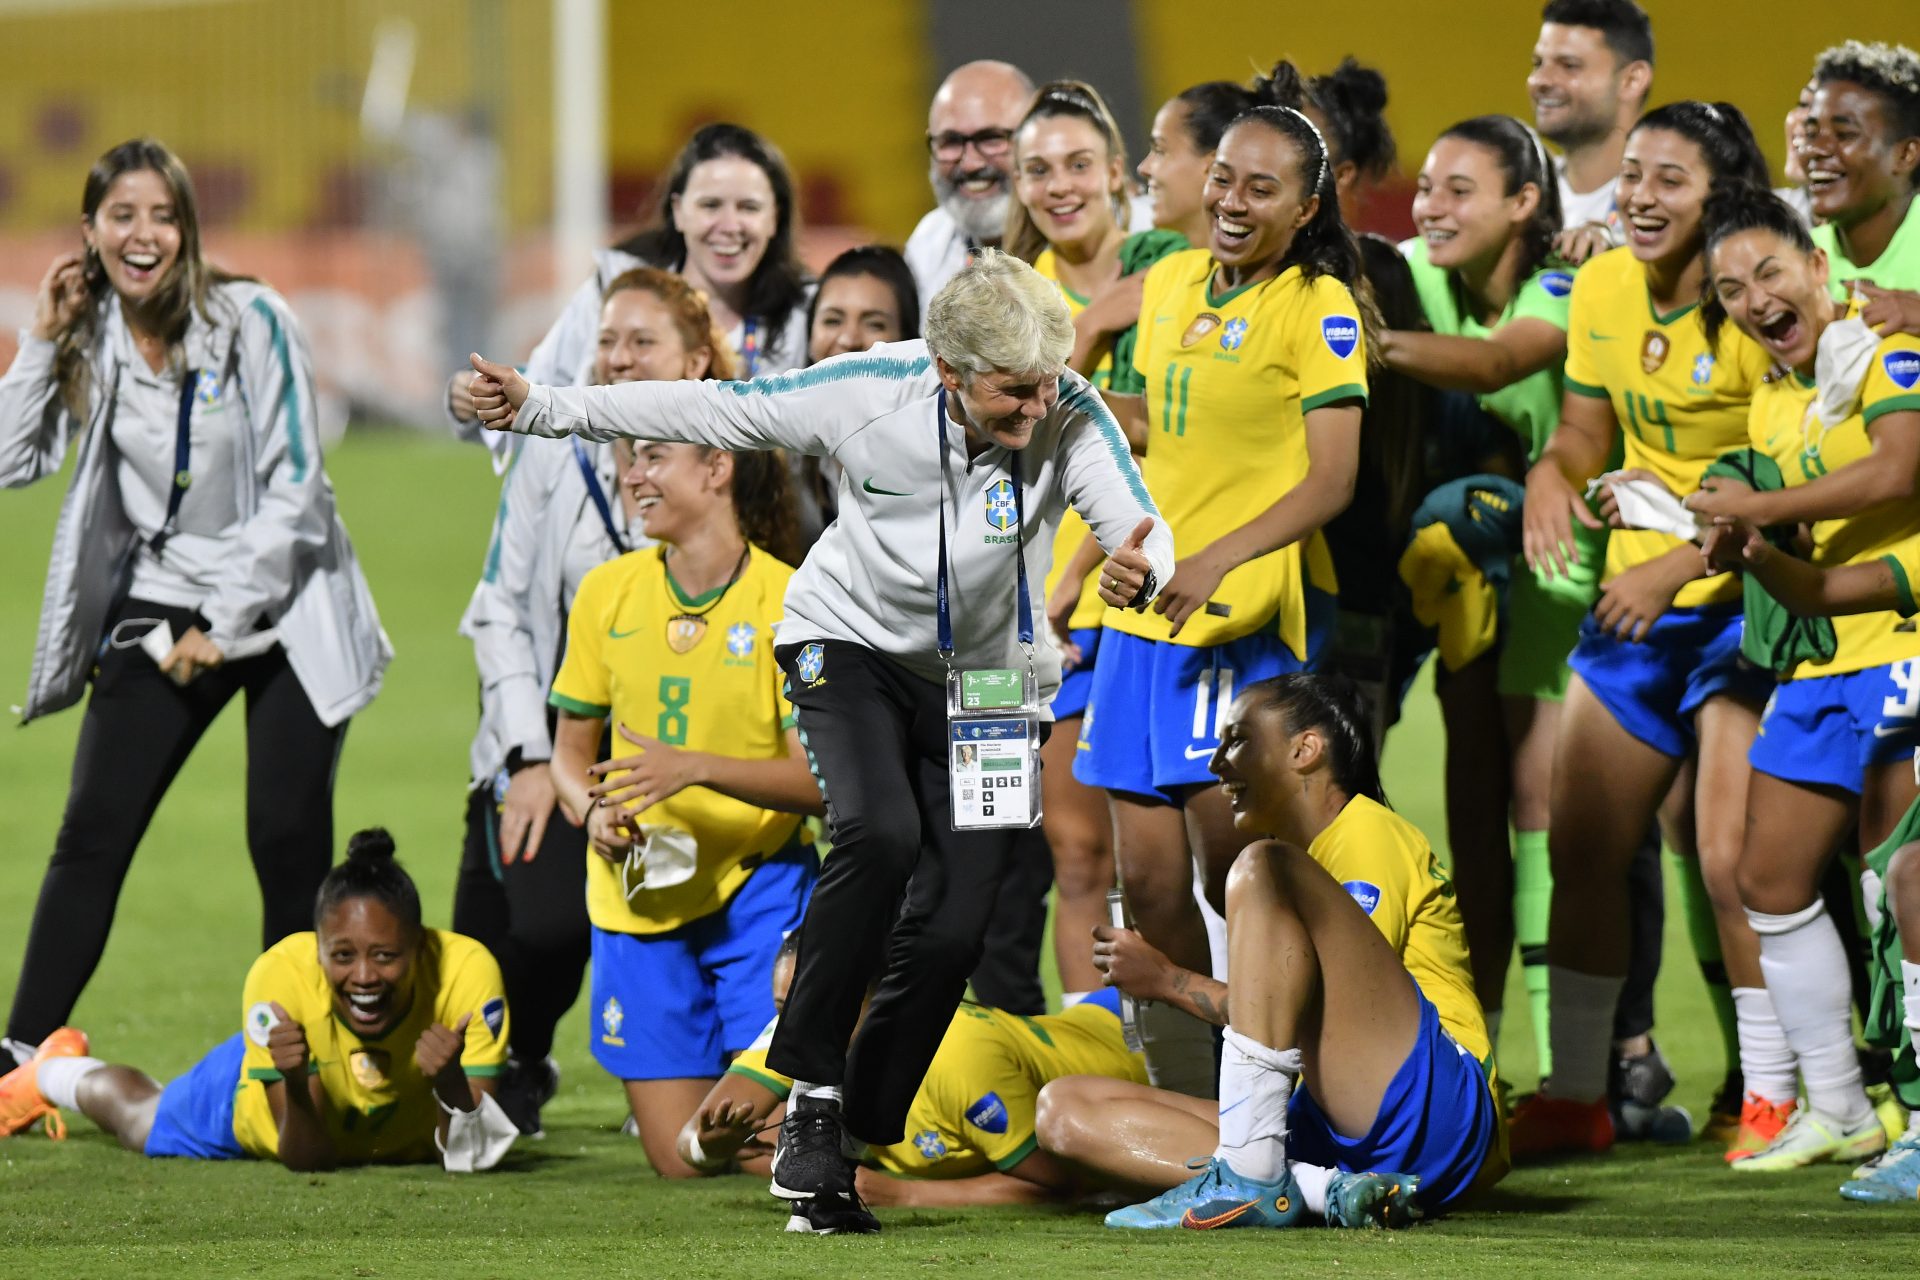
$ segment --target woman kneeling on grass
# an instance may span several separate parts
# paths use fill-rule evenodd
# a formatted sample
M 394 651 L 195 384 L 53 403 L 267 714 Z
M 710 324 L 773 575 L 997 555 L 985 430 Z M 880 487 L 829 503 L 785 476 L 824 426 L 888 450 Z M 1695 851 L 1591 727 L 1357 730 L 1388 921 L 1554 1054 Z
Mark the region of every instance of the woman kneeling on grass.
M 1177 967 L 1130 930 L 1097 928 L 1096 960 L 1112 984 L 1135 998 L 1165 1001 L 1225 1028 L 1219 1103 L 1118 1081 L 1075 1077 L 1052 1082 L 1039 1097 L 1040 1148 L 1121 1186 L 1169 1189 L 1154 1199 L 1109 1215 L 1108 1226 L 1143 1228 L 1292 1227 L 1317 1218 L 1332 1226 L 1402 1226 L 1502 1177 L 1507 1167 L 1505 1129 L 1495 1097 L 1491 1055 L 1452 887 L 1420 831 L 1385 807 L 1360 694 L 1344 679 L 1300 672 L 1258 682 L 1236 698 L 1209 768 L 1220 778 L 1239 833 L 1257 838 L 1235 860 L 1226 886 L 1231 1000 L 1227 984 Z
M 46 1039 L 33 1060 L 0 1080 L 0 1135 L 17 1134 L 45 1115 L 51 1137 L 66 1135 L 55 1107 L 77 1109 L 131 1150 L 155 1157 L 276 1159 L 294 1171 L 325 1170 L 348 1164 L 430 1161 L 438 1148 L 450 1172 L 488 1169 L 504 1155 L 517 1131 L 491 1097 L 507 1044 L 506 1006 L 499 969 L 485 947 L 459 934 L 423 928 L 417 887 L 393 857 L 394 843 L 384 830 L 370 829 L 350 839 L 346 860 L 329 872 L 317 896 L 314 932 L 290 935 L 256 960 L 243 988 L 244 1028 L 213 1049 L 188 1073 L 164 1087 L 140 1070 L 88 1058 L 85 1033 L 64 1027 Z M 287 1079 L 305 1079 L 305 1088 L 288 1089 Z

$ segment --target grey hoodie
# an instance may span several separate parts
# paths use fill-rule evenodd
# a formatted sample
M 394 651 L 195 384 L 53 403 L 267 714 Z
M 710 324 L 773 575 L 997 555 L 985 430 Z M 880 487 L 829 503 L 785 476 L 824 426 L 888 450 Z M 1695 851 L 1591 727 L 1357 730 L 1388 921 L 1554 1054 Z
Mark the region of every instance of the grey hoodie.
M 937 416 L 939 378 L 923 340 L 842 355 L 794 373 L 742 382 L 645 382 L 596 387 L 535 386 L 511 425 L 516 433 L 610 440 L 621 436 L 700 443 L 731 450 L 781 449 L 835 459 L 840 465 L 839 514 L 791 580 L 776 644 L 839 639 L 883 653 L 923 679 L 941 681 L 946 669 L 937 651 L 935 589 L 943 492 L 957 668 L 1025 666 L 1016 631 L 1014 536 L 1007 487 L 1014 453 L 995 445 L 968 462 L 962 426 Z M 1018 536 L 1025 560 L 1042 697 L 1050 697 L 1059 682 L 1060 661 L 1044 620 L 1044 588 L 1057 524 L 1069 506 L 1085 519 L 1104 548 L 1117 547 L 1145 516 L 1156 518 L 1143 550 L 1160 584 L 1173 573 L 1173 541 L 1140 478 L 1122 433 L 1091 385 L 1071 371 L 1062 375 L 1058 401 L 1019 453 L 1025 523 Z

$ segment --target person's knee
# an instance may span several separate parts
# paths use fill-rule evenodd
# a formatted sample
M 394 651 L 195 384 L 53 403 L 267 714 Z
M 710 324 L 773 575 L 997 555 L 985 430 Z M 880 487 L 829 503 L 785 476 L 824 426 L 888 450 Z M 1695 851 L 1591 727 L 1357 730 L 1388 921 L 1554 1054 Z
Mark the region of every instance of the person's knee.
M 903 874 L 911 870 L 919 855 L 922 834 L 918 809 L 903 796 L 897 802 L 863 806 L 858 809 L 835 806 L 831 814 L 831 841 L 836 853 L 843 850 L 857 855 L 857 864 L 863 869 L 884 869 L 891 873 Z
M 1743 856 L 1739 861 L 1735 878 L 1739 902 L 1746 910 L 1773 915 L 1789 915 L 1810 906 L 1818 897 L 1817 885 L 1811 877 L 1790 866 L 1782 859 L 1763 856 Z
M 1098 830 L 1073 825 L 1064 830 L 1050 829 L 1046 834 L 1051 851 L 1055 884 L 1062 898 L 1080 898 L 1101 894 L 1111 887 L 1114 876 L 1114 862 L 1111 848 Z
M 1094 1112 L 1095 1100 L 1092 1087 L 1098 1084 L 1096 1077 L 1068 1076 L 1052 1080 L 1041 1089 L 1036 1102 L 1036 1139 L 1043 1150 L 1073 1160 L 1080 1160 L 1086 1153 L 1089 1135 L 1088 1119 Z
M 1301 855 L 1298 849 L 1278 841 L 1268 840 L 1250 844 L 1234 859 L 1226 879 L 1226 902 L 1229 921 L 1234 912 L 1284 900 L 1286 896 L 1285 882 L 1293 859 Z
M 1883 882 L 1888 906 L 1897 916 L 1920 916 L 1920 842 L 1906 844 L 1896 851 L 1890 860 Z

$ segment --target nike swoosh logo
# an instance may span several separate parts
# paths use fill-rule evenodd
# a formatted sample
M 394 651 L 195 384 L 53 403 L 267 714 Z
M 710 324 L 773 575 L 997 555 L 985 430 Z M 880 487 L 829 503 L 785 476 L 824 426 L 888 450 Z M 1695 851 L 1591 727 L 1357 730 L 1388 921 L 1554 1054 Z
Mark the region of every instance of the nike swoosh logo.
M 1597 333 L 1589 329 L 1588 338 L 1593 341 L 1609 341 L 1614 340 L 1614 336 Z
M 1243 1098 L 1225 1107 L 1220 1108 L 1218 1114 L 1223 1116 L 1231 1112 L 1249 1100 L 1244 1096 Z
M 1890 727 L 1883 724 L 1876 724 L 1873 731 L 1877 738 L 1886 738 L 1905 733 L 1910 733 L 1914 727 L 1910 724 L 1896 725 Z
M 1209 758 L 1215 753 L 1216 748 L 1204 748 L 1197 750 L 1191 747 L 1184 748 L 1185 757 L 1190 760 Z
M 610 627 L 608 631 L 609 639 L 622 640 L 638 634 L 642 628 L 636 628 L 623 632 Z
M 874 483 L 875 477 L 869 476 L 862 484 L 863 490 L 868 493 L 883 496 L 914 496 L 909 492 L 902 492 L 876 487 Z
M 1194 1210 L 1190 1209 L 1184 1214 L 1183 1225 L 1189 1228 L 1202 1230 L 1225 1226 L 1252 1210 L 1260 1203 L 1257 1199 L 1238 1204 L 1212 1216 L 1203 1218 L 1198 1216 Z

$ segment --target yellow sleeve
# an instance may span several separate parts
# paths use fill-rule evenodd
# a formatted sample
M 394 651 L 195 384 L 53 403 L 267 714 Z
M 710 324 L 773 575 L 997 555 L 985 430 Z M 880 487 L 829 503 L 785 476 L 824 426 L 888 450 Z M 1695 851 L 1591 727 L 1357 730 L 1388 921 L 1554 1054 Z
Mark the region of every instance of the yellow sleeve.
M 604 718 L 611 713 L 611 686 L 603 649 L 607 622 L 606 602 L 619 559 L 594 567 L 582 580 L 567 620 L 567 647 L 548 700 L 552 705 L 581 716 Z
M 777 1018 L 767 1025 L 759 1036 L 749 1047 L 738 1054 L 728 1066 L 727 1073 L 739 1075 L 765 1087 L 783 1100 L 790 1096 L 793 1081 L 771 1069 L 767 1064 L 767 1054 L 777 1023 Z
M 1319 276 L 1306 285 L 1306 301 L 1290 337 L 1294 347 L 1302 414 L 1334 402 L 1356 398 L 1364 403 L 1367 398 L 1367 348 L 1359 309 L 1347 287 L 1331 277 Z
M 955 1069 L 942 1071 L 938 1058 L 922 1086 L 932 1095 L 933 1112 L 955 1126 L 966 1142 L 1003 1173 L 1013 1168 L 1037 1148 L 1036 1127 L 1037 1089 L 997 1042 L 969 1037 L 963 1060 L 953 1064 Z
M 1609 395 L 1604 383 L 1604 377 L 1595 360 L 1595 344 L 1592 337 L 1595 305 L 1594 294 L 1596 275 L 1590 268 L 1575 275 L 1568 311 L 1567 354 L 1564 366 L 1564 384 L 1567 391 L 1591 398 L 1608 399 Z
M 1896 334 L 1882 341 L 1876 351 L 1862 390 L 1862 418 L 1869 428 L 1875 420 L 1890 413 L 1920 411 L 1920 339 L 1910 335 Z
M 282 1073 L 274 1067 L 271 1054 L 267 1048 L 267 1038 L 275 1021 L 270 1005 L 276 1002 L 295 1020 L 306 1026 L 311 1017 L 303 1001 L 304 988 L 297 967 L 276 948 L 255 959 L 244 984 L 242 1001 L 245 1038 L 242 1072 L 244 1078 L 268 1082 L 282 1080 Z
M 1372 921 L 1398 954 L 1404 951 L 1411 925 L 1412 891 L 1407 879 L 1412 866 L 1396 843 L 1375 849 L 1364 837 L 1357 840 L 1352 832 L 1342 832 L 1343 838 L 1327 852 L 1323 864 Z
M 436 1019 L 445 1027 L 454 1028 L 464 1016 L 472 1015 L 465 1032 L 461 1063 L 463 1073 L 480 1078 L 498 1075 L 505 1061 L 510 1030 L 503 981 L 497 961 L 483 945 L 459 935 L 444 935 L 454 963 L 444 972 L 436 1006 Z

